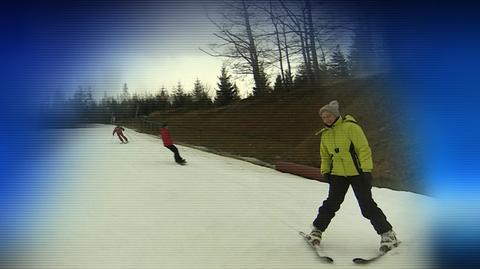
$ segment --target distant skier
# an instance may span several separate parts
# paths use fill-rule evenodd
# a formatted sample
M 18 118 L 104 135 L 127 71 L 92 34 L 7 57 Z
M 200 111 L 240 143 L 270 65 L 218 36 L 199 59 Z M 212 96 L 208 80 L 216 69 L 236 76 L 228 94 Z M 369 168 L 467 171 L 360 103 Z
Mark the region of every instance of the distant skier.
M 320 244 L 324 232 L 342 203 L 350 185 L 352 186 L 363 216 L 369 219 L 375 230 L 381 236 L 380 251 L 385 252 L 395 247 L 399 244 L 391 225 L 372 197 L 371 188 L 372 177 L 371 172 L 373 168 L 372 154 L 366 137 L 362 129 L 353 117 L 348 115 L 344 118 L 340 117 L 338 101 L 334 100 L 320 109 L 319 114 L 326 127 L 319 132 L 321 136 L 320 148 L 321 164 L 321 174 L 329 181 L 329 192 L 327 198 L 318 210 L 318 214 L 313 223 L 313 228 L 308 239 L 313 244 Z
M 112 137 L 116 133 L 118 137 L 122 143 L 128 143 L 128 139 L 127 138 L 122 132 L 126 130 L 122 127 L 118 125 L 114 128 L 112 135 Z
M 162 138 L 164 146 L 170 150 L 174 153 L 174 156 L 175 162 L 182 165 L 186 163 L 186 160 L 181 157 L 177 148 L 173 143 L 170 133 L 168 129 L 168 124 L 164 122 L 161 126 L 160 130 L 160 134 Z

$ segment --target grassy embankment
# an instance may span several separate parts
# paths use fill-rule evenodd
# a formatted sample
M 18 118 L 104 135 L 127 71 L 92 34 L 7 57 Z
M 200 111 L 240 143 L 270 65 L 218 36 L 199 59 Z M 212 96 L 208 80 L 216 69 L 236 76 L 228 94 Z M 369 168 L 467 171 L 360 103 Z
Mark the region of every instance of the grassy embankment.
M 175 141 L 203 147 L 240 156 L 251 157 L 273 164 L 278 161 L 288 161 L 311 166 L 319 167 L 319 137 L 314 134 L 323 127 L 317 110 L 323 105 L 334 99 L 340 101 L 340 112 L 344 115 L 349 114 L 355 117 L 364 130 L 369 140 L 374 155 L 374 185 L 400 190 L 406 190 L 424 193 L 421 172 L 419 147 L 415 145 L 410 126 L 414 126 L 414 119 L 407 119 L 400 111 L 395 95 L 389 90 L 390 86 L 384 79 L 377 78 L 349 80 L 307 89 L 298 89 L 291 92 L 259 98 L 249 98 L 225 107 L 198 111 L 156 112 L 147 117 L 148 121 L 168 122 L 170 130 Z M 126 121 L 127 126 L 147 133 L 158 134 L 158 130 L 148 128 L 137 119 Z

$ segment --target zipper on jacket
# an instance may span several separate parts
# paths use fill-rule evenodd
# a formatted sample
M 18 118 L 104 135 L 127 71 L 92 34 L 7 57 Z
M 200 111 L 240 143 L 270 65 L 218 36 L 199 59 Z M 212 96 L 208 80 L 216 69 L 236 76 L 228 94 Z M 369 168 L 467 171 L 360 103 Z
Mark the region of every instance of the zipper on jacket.
M 334 126 L 332 129 L 333 133 L 334 146 L 335 146 L 334 150 L 337 155 L 340 152 L 336 152 L 335 149 L 339 149 L 337 150 L 340 151 L 338 145 L 337 147 L 336 136 L 335 127 L 339 127 L 338 126 Z M 342 157 L 339 155 L 340 160 L 342 164 L 343 170 L 343 174 L 345 174 L 341 176 L 346 177 L 347 177 L 346 174 L 346 168 Z M 332 161 L 332 167 L 333 165 L 333 159 Z M 333 168 L 332 169 L 333 171 Z

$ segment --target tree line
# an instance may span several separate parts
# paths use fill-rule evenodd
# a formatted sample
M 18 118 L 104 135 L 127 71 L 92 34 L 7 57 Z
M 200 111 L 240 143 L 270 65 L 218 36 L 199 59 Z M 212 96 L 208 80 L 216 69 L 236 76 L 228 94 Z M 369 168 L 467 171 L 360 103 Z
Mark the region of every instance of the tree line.
M 70 98 L 65 99 L 59 93 L 50 101 L 50 105 L 44 112 L 51 123 L 65 124 L 68 125 L 67 121 L 73 121 L 76 123 L 106 123 L 112 121 L 112 118 L 118 119 L 135 118 L 141 116 L 145 116 L 155 111 L 182 111 L 206 109 L 225 106 L 237 101 L 241 100 L 239 90 L 236 84 L 232 80 L 227 68 L 223 65 L 215 91 L 215 96 L 211 96 L 210 92 L 207 85 L 196 79 L 191 90 L 188 92 L 180 82 L 169 92 L 164 86 L 156 93 L 144 94 L 143 95 L 130 93 L 127 83 L 124 83 L 120 94 L 116 96 L 109 96 L 105 93 L 103 97 L 99 100 L 94 100 L 92 87 L 86 86 L 78 86 L 78 88 Z
M 238 88 L 226 66 L 222 66 L 213 97 L 207 85 L 196 79 L 191 90 L 187 91 L 179 81 L 169 92 L 164 86 L 155 93 L 143 94 L 130 93 L 127 83 L 122 86 L 121 93 L 116 96 L 109 96 L 105 93 L 101 100 L 96 100 L 93 96 L 94 89 L 89 86 L 79 86 L 72 96 L 66 99 L 61 96 L 55 96 L 44 113 L 52 124 L 69 125 L 69 122 L 82 123 L 106 123 L 111 122 L 113 117 L 117 120 L 145 116 L 155 111 L 183 111 L 209 109 L 229 105 L 242 99 Z M 306 70 L 301 68 L 292 78 L 292 83 L 287 86 L 279 74 L 272 88 L 267 80 L 266 91 L 261 95 L 254 91 L 247 97 L 261 98 L 267 94 L 282 93 L 300 88 L 305 85 L 307 78 Z M 349 77 L 350 68 L 346 59 L 340 51 L 337 51 L 331 61 L 332 68 L 327 71 L 335 78 L 345 78 Z
M 270 0 L 257 1 L 247 0 L 224 1 L 225 5 L 213 16 L 208 16 L 218 31 L 212 34 L 220 41 L 201 51 L 215 57 L 223 57 L 225 64 L 221 68 L 213 97 L 209 88 L 198 79 L 194 83 L 193 88 L 188 92 L 180 82 L 169 91 L 163 87 L 156 93 L 142 95 L 129 93 L 128 84 L 123 85 L 122 93 L 115 97 L 105 95 L 101 100 L 93 100 L 91 87 L 80 86 L 71 98 L 64 100 L 53 100 L 54 105 L 47 111 L 52 119 L 74 119 L 81 122 L 109 122 L 114 116 L 118 119 L 143 116 L 155 111 L 178 111 L 206 109 L 228 105 L 241 99 L 238 88 L 230 73 L 241 76 L 252 76 L 254 85 L 250 96 L 259 97 L 269 94 L 274 94 L 322 84 L 323 82 L 347 78 L 376 72 L 379 68 L 378 60 L 381 53 L 374 41 L 374 37 L 368 23 L 354 24 L 350 22 L 337 23 L 334 16 L 322 14 L 322 7 L 309 0 L 296 1 Z M 351 40 L 349 48 L 344 45 L 346 38 Z

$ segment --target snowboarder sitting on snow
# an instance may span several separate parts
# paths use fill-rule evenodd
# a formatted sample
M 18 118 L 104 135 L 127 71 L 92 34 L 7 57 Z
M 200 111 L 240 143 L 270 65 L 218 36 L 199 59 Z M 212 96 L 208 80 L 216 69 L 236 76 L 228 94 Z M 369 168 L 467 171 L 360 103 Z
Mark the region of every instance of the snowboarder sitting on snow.
M 164 122 L 161 126 L 160 130 L 160 134 L 162 138 L 164 146 L 170 150 L 174 153 L 174 158 L 176 163 L 181 164 L 185 164 L 186 160 L 181 157 L 177 148 L 173 143 L 170 133 L 168 129 L 168 124 Z
M 377 234 L 381 235 L 380 250 L 384 252 L 396 247 L 399 243 L 393 230 L 385 215 L 372 198 L 371 185 L 372 178 L 371 173 L 373 167 L 372 154 L 366 137 L 362 129 L 350 114 L 342 118 L 339 112 L 339 103 L 335 100 L 319 109 L 319 114 L 326 127 L 319 132 L 321 136 L 320 150 L 321 162 L 321 173 L 329 183 L 329 192 L 327 198 L 318 210 L 318 214 L 313 223 L 313 229 L 308 238 L 311 244 L 320 244 L 323 233 L 340 207 L 351 184 L 361 210 L 362 215 L 370 221 Z
M 122 132 L 126 130 L 122 127 L 118 125 L 114 128 L 112 135 L 112 137 L 116 133 L 118 137 L 122 143 L 128 143 L 128 139 L 127 138 Z

